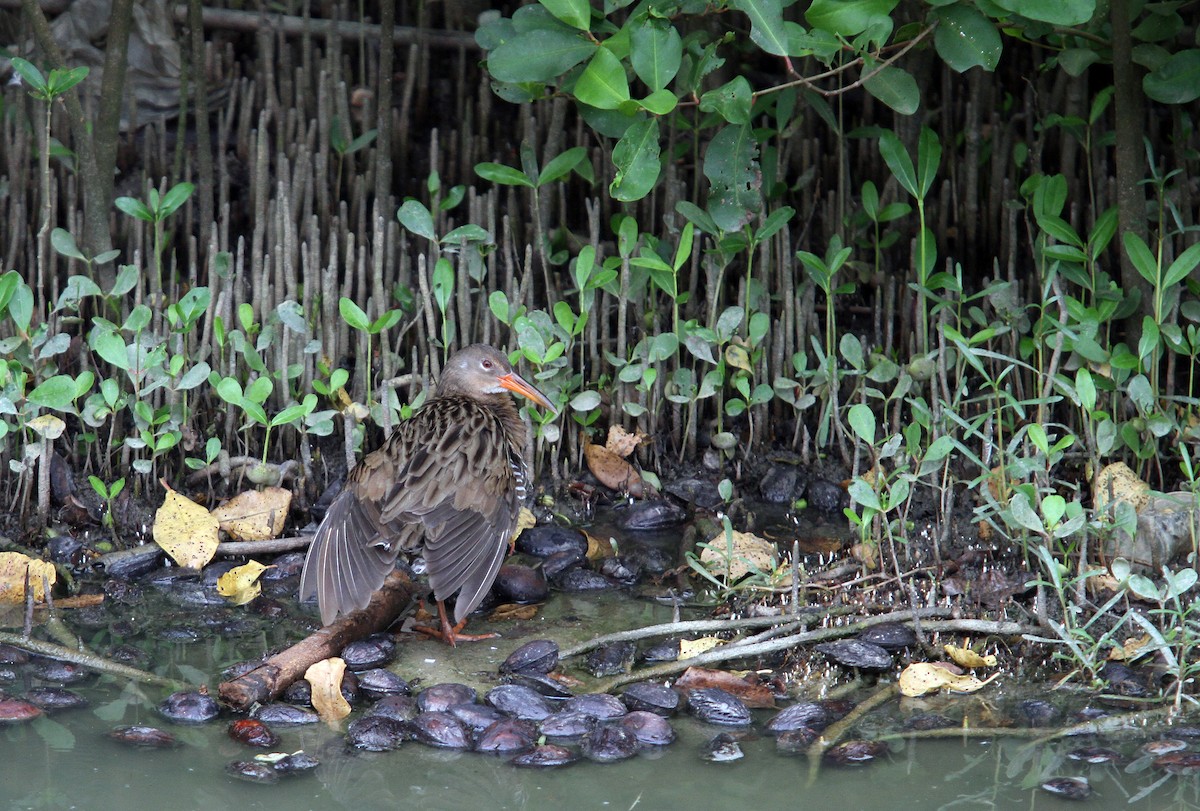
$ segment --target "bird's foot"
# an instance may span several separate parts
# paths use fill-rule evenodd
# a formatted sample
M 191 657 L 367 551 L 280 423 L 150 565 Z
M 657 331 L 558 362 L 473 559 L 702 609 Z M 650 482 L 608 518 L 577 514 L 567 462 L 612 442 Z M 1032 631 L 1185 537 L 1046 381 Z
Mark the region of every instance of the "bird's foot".
M 445 611 L 444 604 L 439 600 L 438 605 L 440 621 L 440 627 L 435 627 L 418 625 L 414 625 L 412 629 L 433 638 L 439 639 L 454 647 L 459 642 L 475 642 L 499 637 L 498 633 L 474 634 L 465 634 L 461 632 L 467 623 L 466 617 L 457 624 L 452 626 Z

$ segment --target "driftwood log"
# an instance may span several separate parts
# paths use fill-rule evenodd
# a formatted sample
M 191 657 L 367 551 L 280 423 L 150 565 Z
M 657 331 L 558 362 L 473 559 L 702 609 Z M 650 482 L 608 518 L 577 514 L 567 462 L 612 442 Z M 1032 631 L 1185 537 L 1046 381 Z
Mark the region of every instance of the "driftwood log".
M 219 698 L 236 710 L 247 711 L 253 704 L 266 702 L 276 697 L 294 681 L 302 676 L 313 663 L 338 655 L 348 643 L 385 629 L 410 605 L 417 588 L 408 577 L 395 570 L 389 575 L 381 589 L 375 593 L 366 608 L 341 618 L 333 624 L 322 628 L 294 645 L 271 657 L 254 669 L 236 678 L 219 685 Z

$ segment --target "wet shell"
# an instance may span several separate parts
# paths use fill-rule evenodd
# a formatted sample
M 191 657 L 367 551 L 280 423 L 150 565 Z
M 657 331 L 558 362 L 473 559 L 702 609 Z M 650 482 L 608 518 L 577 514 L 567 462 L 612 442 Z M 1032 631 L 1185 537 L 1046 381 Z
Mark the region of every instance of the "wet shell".
M 627 707 L 632 711 L 647 711 L 668 717 L 673 715 L 677 712 L 679 705 L 679 695 L 674 689 L 650 682 L 638 682 L 628 686 L 621 697 Z
M 690 691 L 687 696 L 687 708 L 690 713 L 699 719 L 708 723 L 729 726 L 745 726 L 751 722 L 751 713 L 742 701 L 730 693 L 720 688 L 699 688 Z
M 1141 747 L 1141 751 L 1149 755 L 1159 756 L 1180 751 L 1187 749 L 1187 742 L 1176 739 L 1160 739 L 1162 740 L 1149 741 Z
M 169 732 L 154 727 L 136 726 L 120 726 L 115 728 L 108 733 L 108 737 L 116 741 L 131 745 L 152 748 L 170 748 L 178 745 L 178 740 Z
M 25 692 L 25 699 L 46 711 L 54 711 L 72 709 L 87 706 L 88 702 L 83 696 L 66 689 L 53 687 L 34 687 Z
M 550 675 L 532 672 L 519 672 L 506 675 L 509 683 L 525 686 L 548 698 L 559 699 L 565 699 L 571 697 L 572 693 L 568 687 Z
M 272 784 L 279 781 L 279 773 L 269 765 L 253 761 L 233 761 L 226 765 L 226 773 L 245 781 L 260 784 Z
M 530 722 L 507 718 L 495 722 L 480 733 L 475 744 L 475 751 L 493 753 L 521 753 L 532 749 L 536 741 L 536 730 Z
M 916 635 L 911 629 L 898 623 L 886 623 L 865 629 L 856 637 L 859 641 L 880 646 L 891 653 L 916 644 Z
M 546 577 L 557 582 L 567 571 L 580 566 L 586 562 L 586 555 L 573 550 L 558 552 L 544 559 L 542 566 L 542 571 Z
M 518 672 L 548 674 L 558 666 L 560 649 L 557 643 L 551 640 L 539 639 L 530 641 L 513 651 L 500 666 L 499 671 L 503 673 L 513 673 Z
M 347 739 L 352 747 L 366 751 L 386 751 L 398 748 L 411 737 L 405 723 L 382 715 L 369 715 L 353 720 L 347 728 Z
M 410 722 L 417 740 L 429 746 L 452 749 L 469 749 L 471 745 L 470 735 L 466 727 L 459 719 L 447 712 L 422 712 Z
M 720 733 L 705 743 L 701 749 L 701 757 L 712 762 L 729 762 L 741 759 L 744 755 L 739 743 L 735 738 L 727 733 Z
M 543 696 L 530 688 L 514 684 L 506 684 L 490 689 L 485 697 L 485 701 L 503 714 L 524 720 L 539 721 L 550 715 L 553 711 L 548 702 Z
M 814 702 L 805 701 L 794 704 L 781 711 L 769 721 L 766 728 L 769 733 L 776 734 L 802 728 L 810 728 L 818 731 L 824 729 L 830 722 L 829 715 L 823 706 Z
M 1200 773 L 1200 753 L 1187 751 L 1177 751 L 1157 757 L 1153 762 L 1153 766 L 1173 774 L 1184 776 L 1189 776 Z
M 839 765 L 851 766 L 864 765 L 887 753 L 889 748 L 885 742 L 859 740 L 849 740 L 826 751 L 824 757 L 827 762 Z
M 953 727 L 958 726 L 957 722 L 950 718 L 936 713 L 922 713 L 911 716 L 904 721 L 904 728 L 909 730 L 920 731 Z
M 320 765 L 320 761 L 304 752 L 298 752 L 286 756 L 273 764 L 274 771 L 282 775 L 302 774 L 316 768 Z
M 439 683 L 426 688 L 417 695 L 417 705 L 419 710 L 423 712 L 441 712 L 456 704 L 475 702 L 477 697 L 476 691 L 472 688 L 462 684 L 454 683 Z
M 620 725 L 606 725 L 597 727 L 581 741 L 581 748 L 585 756 L 594 761 L 601 762 L 614 762 L 632 757 L 638 751 L 639 745 L 638 740 L 632 732 Z
M 669 722 L 662 716 L 643 711 L 634 711 L 621 718 L 619 723 L 633 734 L 640 744 L 652 746 L 663 746 L 672 743 L 676 737 L 675 731 Z
M 228 735 L 232 739 L 248 746 L 259 748 L 274 748 L 279 743 L 279 737 L 262 721 L 254 719 L 239 719 L 232 722 L 228 729 Z
M 449 708 L 448 712 L 453 715 L 474 732 L 481 732 L 504 717 L 499 711 L 490 706 L 479 704 L 460 704 Z
M 210 696 L 198 692 L 182 691 L 172 694 L 159 704 L 158 709 L 163 716 L 176 723 L 195 724 L 201 724 L 213 720 L 219 713 L 219 707 L 216 701 Z
M 821 735 L 818 731 L 808 727 L 799 727 L 776 734 L 776 747 L 779 752 L 791 754 L 797 754 L 806 752 L 810 745 Z
M 37 661 L 33 669 L 34 675 L 44 681 L 55 682 L 61 685 L 74 684 L 89 678 L 93 675 L 93 671 L 85 667 L 73 663 L 50 659 Z
M 17 665 L 26 664 L 29 660 L 29 655 L 26 651 L 11 645 L 4 643 L 0 643 L 0 664 L 5 665 Z
M 560 552 L 573 552 L 582 556 L 586 556 L 588 545 L 586 537 L 581 531 L 552 526 L 540 526 L 523 530 L 516 540 L 517 551 L 540 558 L 545 558 Z
M 540 721 L 539 728 L 541 734 L 549 737 L 568 738 L 578 738 L 591 733 L 598 723 L 594 717 L 574 712 L 557 712 Z
M 373 634 L 365 638 L 352 642 L 345 646 L 341 653 L 341 658 L 346 662 L 347 670 L 358 671 L 364 671 L 383 667 L 395 659 L 396 643 L 389 634 Z
M 627 707 L 616 696 L 600 693 L 592 693 L 573 697 L 566 702 L 565 710 L 576 712 L 593 717 L 599 720 L 609 720 L 619 718 L 628 712 Z
M 288 704 L 279 703 L 258 706 L 252 713 L 252 717 L 269 724 L 280 726 L 297 726 L 317 723 L 320 719 L 315 712 Z
M 562 591 L 569 593 L 577 593 L 610 590 L 616 588 L 616 584 L 594 571 L 577 567 L 568 569 L 556 578 L 555 584 Z
M 380 716 L 403 722 L 412 720 L 419 712 L 416 701 L 410 696 L 397 695 L 384 697 L 375 703 L 368 712 L 368 716 Z
M 1065 799 L 1080 800 L 1087 798 L 1091 792 L 1090 786 L 1087 780 L 1081 777 L 1057 777 L 1048 780 L 1041 784 L 1042 789 Z
M 600 573 L 607 578 L 623 585 L 628 586 L 636 584 L 640 576 L 640 565 L 626 557 L 613 557 L 602 560 L 599 567 Z
M 549 587 L 545 575 L 541 570 L 518 564 L 506 564 L 499 570 L 494 585 L 496 592 L 504 602 L 508 602 L 527 605 L 544 601 L 549 593 Z
M 408 683 L 398 675 L 391 671 L 383 668 L 373 668 L 358 673 L 358 682 L 360 691 L 369 701 L 376 701 L 387 696 L 396 695 L 407 695 L 411 692 Z
M 649 663 L 678 661 L 680 648 L 680 641 L 677 639 L 668 639 L 646 648 L 642 655 L 643 661 Z
M 529 752 L 519 755 L 510 761 L 512 765 L 524 768 L 549 768 L 565 766 L 576 762 L 581 758 L 578 754 L 569 748 L 553 744 L 542 744 Z
M 893 664 L 892 656 L 881 646 L 856 639 L 842 639 L 815 645 L 813 649 L 824 654 L 843 666 L 872 671 L 883 671 L 891 668 Z
M 619 642 L 603 646 L 589 653 L 586 660 L 585 667 L 593 676 L 604 677 L 624 673 L 633 661 L 635 650 L 633 643 L 629 642 Z
M 1032 727 L 1044 727 L 1054 725 L 1062 715 L 1060 710 L 1050 702 L 1040 699 L 1028 699 L 1018 703 L 1016 707 L 1016 713 Z
M 1087 747 L 1073 750 L 1067 753 L 1067 757 L 1073 760 L 1085 762 L 1090 764 L 1119 763 L 1122 759 L 1121 755 L 1115 751 L 1110 749 L 1097 747 Z

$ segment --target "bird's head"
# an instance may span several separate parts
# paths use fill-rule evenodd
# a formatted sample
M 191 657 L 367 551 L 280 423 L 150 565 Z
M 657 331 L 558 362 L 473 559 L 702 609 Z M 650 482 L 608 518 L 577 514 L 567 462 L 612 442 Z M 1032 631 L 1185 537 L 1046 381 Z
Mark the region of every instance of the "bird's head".
M 485 344 L 473 344 L 458 351 L 450 357 L 443 371 L 437 390 L 440 395 L 456 394 L 479 398 L 489 398 L 509 391 L 525 397 L 553 413 L 558 413 L 546 396 L 516 373 L 503 353 Z

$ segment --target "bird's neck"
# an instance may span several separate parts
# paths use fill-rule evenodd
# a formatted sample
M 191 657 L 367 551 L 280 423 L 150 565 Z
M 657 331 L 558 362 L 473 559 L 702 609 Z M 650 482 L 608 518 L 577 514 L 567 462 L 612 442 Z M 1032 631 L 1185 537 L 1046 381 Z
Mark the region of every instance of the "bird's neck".
M 497 415 L 504 427 L 506 435 L 512 445 L 519 452 L 524 449 L 527 434 L 525 422 L 521 418 L 512 397 L 506 394 L 501 394 L 488 398 L 488 405 Z

